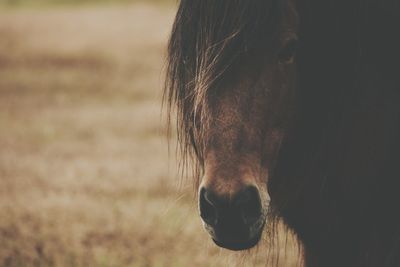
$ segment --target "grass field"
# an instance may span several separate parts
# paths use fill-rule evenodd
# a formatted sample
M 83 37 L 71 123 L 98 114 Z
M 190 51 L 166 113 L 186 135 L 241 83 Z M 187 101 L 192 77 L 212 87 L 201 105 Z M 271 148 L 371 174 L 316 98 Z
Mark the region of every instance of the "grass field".
M 91 6 L 101 4 L 103 5 L 108 4 L 112 5 L 119 4 L 147 3 L 155 4 L 160 5 L 171 5 L 176 3 L 176 0 L 0 0 L 0 8 L 7 8 L 5 9 L 14 8 L 24 8 L 41 7 L 39 8 L 47 7 L 72 6 L 74 7 L 79 6 L 83 6 L 87 5 Z
M 12 8 L 3 0 L 0 4 L 0 66 L 0 267 L 44 266 L 77 266 L 271 266 L 276 255 L 280 255 L 280 266 L 294 266 L 298 258 L 289 241 L 288 252 L 283 253 L 285 240 L 276 250 L 268 251 L 267 240 L 250 252 L 232 253 L 215 247 L 202 228 L 190 183 L 180 180 L 176 172 L 174 153 L 168 155 L 164 118 L 161 114 L 161 88 L 163 77 L 164 51 L 175 8 L 172 4 L 155 5 L 156 0 L 144 3 L 94 5 L 75 7 L 71 5 L 41 8 Z

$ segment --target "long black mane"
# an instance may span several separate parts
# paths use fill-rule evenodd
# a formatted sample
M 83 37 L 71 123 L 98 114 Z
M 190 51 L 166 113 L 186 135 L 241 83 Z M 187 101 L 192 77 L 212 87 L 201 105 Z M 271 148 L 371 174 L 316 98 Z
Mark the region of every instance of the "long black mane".
M 398 191 L 400 184 L 399 158 L 400 116 L 400 79 L 398 63 L 400 59 L 400 30 L 400 2 L 393 0 L 339 1 L 304 0 L 299 2 L 300 23 L 297 68 L 298 73 L 296 119 L 280 152 L 280 157 L 269 187 L 274 207 L 290 227 L 294 229 L 305 246 L 307 266 L 400 266 L 400 195 Z
M 278 43 L 277 36 L 281 19 L 284 1 L 268 0 L 259 1 L 237 0 L 203 0 L 199 1 L 181 0 L 173 27 L 168 49 L 168 61 L 167 76 L 164 96 L 169 108 L 168 114 L 173 108 L 177 107 L 177 132 L 182 156 L 184 169 L 190 161 L 195 167 L 194 176 L 198 179 L 201 172 L 203 158 L 201 146 L 202 142 L 205 138 L 208 118 L 207 105 L 207 98 L 224 80 L 229 78 L 245 62 L 251 62 L 255 70 L 257 64 L 262 65 L 265 58 L 274 52 Z

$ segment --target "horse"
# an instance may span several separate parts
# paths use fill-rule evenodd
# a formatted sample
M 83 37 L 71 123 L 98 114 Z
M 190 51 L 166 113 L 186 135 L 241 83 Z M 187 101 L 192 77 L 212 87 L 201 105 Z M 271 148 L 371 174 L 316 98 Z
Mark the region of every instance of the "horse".
M 304 251 L 304 267 L 352 266 L 400 266 L 400 174 L 397 155 L 400 150 L 400 101 L 399 48 L 400 2 L 393 0 L 181 0 L 172 29 L 168 47 L 167 72 L 164 95 L 169 115 L 176 109 L 176 129 L 184 166 L 194 165 L 194 185 L 197 190 L 200 216 L 209 235 L 218 246 L 235 251 L 250 249 L 258 243 L 265 226 L 279 220 L 295 233 Z

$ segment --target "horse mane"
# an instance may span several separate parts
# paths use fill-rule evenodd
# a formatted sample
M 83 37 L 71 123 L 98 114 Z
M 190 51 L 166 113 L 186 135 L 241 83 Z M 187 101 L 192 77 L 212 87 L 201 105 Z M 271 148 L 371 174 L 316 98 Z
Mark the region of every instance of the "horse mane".
M 400 216 L 398 212 L 400 199 L 394 189 L 400 187 L 400 174 L 396 157 L 400 148 L 400 79 L 398 73 L 400 38 L 398 29 L 400 9 L 399 1 L 390 0 L 348 1 L 316 0 L 303 0 L 299 6 L 300 19 L 299 38 L 297 53 L 297 79 L 295 117 L 281 148 L 276 167 L 268 186 L 273 201 L 272 205 L 289 226 L 296 231 L 308 251 L 320 257 L 317 261 L 308 260 L 309 264 L 314 266 L 398 266 L 400 241 Z
M 183 175 L 189 166 L 194 166 L 192 175 L 195 179 L 194 187 L 198 187 L 203 165 L 203 150 L 208 124 L 207 97 L 214 92 L 220 86 L 224 79 L 230 80 L 243 61 L 251 61 L 255 64 L 262 64 L 263 60 L 267 55 L 268 48 L 277 44 L 277 26 L 280 21 L 284 1 L 274 0 L 257 1 L 239 0 L 203 0 L 199 1 L 181 0 L 168 45 L 167 74 L 164 92 L 164 101 L 167 105 L 167 115 L 176 108 L 177 116 L 177 122 L 176 126 L 179 149 L 182 161 L 180 165 Z M 168 117 L 169 125 L 172 117 Z

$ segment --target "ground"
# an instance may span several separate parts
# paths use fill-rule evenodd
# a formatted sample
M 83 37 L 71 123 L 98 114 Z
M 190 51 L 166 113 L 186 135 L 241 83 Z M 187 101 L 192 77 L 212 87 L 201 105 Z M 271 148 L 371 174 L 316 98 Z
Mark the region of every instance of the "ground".
M 8 267 L 41 266 L 45 267 L 75 266 L 274 266 L 276 255 L 280 255 L 279 266 L 294 266 L 298 259 L 295 248 L 283 238 L 280 246 L 270 251 L 267 239 L 250 252 L 234 253 L 217 248 L 203 229 L 198 214 L 190 179 L 180 179 L 176 167 L 173 135 L 169 153 L 163 113 L 161 105 L 163 74 L 165 63 L 165 48 L 175 9 L 174 4 L 160 4 L 154 1 L 146 3 L 16 8 L 0 8 L 0 266 Z

